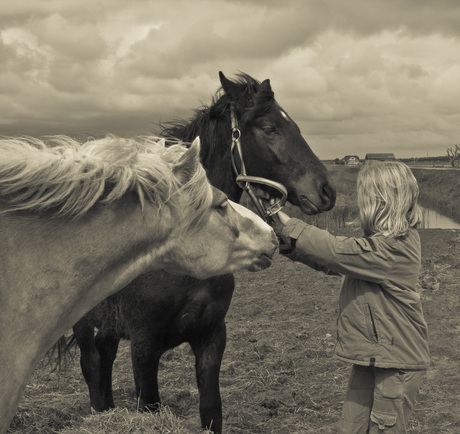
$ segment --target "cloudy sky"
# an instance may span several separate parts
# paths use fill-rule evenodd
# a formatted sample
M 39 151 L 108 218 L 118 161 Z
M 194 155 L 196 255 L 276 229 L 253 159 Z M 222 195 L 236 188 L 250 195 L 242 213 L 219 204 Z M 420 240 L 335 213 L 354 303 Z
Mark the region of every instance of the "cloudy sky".
M 209 0 L 0 0 L 0 135 L 85 134 L 111 133 L 128 136 L 150 133 L 158 122 L 191 116 L 194 108 L 209 103 L 219 86 L 218 71 L 222 70 L 231 79 L 240 70 L 260 80 L 270 78 L 276 99 L 297 123 L 307 141 L 321 159 L 357 154 L 362 158 L 368 152 L 394 152 L 397 157 L 446 155 L 446 148 L 460 143 L 460 2 L 456 0 L 244 0 L 239 1 Z

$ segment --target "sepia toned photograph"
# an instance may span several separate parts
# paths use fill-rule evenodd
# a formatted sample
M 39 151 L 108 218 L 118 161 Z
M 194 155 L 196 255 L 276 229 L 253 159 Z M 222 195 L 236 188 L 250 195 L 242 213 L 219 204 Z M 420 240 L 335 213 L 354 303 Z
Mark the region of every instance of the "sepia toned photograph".
M 3 0 L 0 5 L 0 433 L 81 434 L 123 433 L 220 434 L 459 434 L 460 422 L 460 3 L 452 0 L 330 0 L 194 0 Z

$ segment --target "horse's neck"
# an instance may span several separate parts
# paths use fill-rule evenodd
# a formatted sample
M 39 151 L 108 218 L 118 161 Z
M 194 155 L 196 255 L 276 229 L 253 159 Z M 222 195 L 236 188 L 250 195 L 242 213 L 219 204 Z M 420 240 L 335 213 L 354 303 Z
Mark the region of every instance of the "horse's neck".
M 235 202 L 239 202 L 241 198 L 243 190 L 238 186 L 236 182 L 236 178 L 233 172 L 232 168 L 224 170 L 216 164 L 216 165 L 209 169 L 205 166 L 208 176 L 208 178 L 211 184 L 225 193 L 229 198 Z
M 239 202 L 243 191 L 236 183 L 236 175 L 233 170 L 231 158 L 231 140 L 228 139 L 221 142 L 225 143 L 225 145 L 219 152 L 214 151 L 212 158 L 202 158 L 203 165 L 206 170 L 208 178 L 211 184 L 222 191 L 231 199 L 236 202 Z M 202 147 L 202 154 L 205 154 L 206 152 L 212 145 L 205 142 Z
M 236 176 L 233 170 L 230 153 L 231 145 L 231 132 L 230 109 L 228 105 L 223 109 L 227 114 L 223 117 L 216 118 L 209 115 L 210 107 L 203 110 L 188 124 L 168 131 L 168 133 L 180 139 L 189 141 L 194 140 L 196 136 L 200 136 L 201 146 L 201 161 L 206 170 L 208 178 L 211 184 L 225 193 L 236 202 L 240 200 L 243 191 L 236 183 Z
M 5 431 L 32 370 L 48 349 L 82 316 L 106 297 L 125 286 L 134 278 L 154 266 L 158 249 L 166 240 L 171 223 L 160 228 L 156 209 L 142 213 L 139 206 L 126 201 L 112 206 L 104 206 L 82 218 L 74 221 L 34 217 L 0 216 L 0 310 L 0 385 L 0 432 Z M 157 239 L 160 232 L 162 240 Z
M 81 219 L 62 222 L 58 220 L 32 219 L 24 225 L 16 225 L 12 231 L 20 234 L 14 238 L 20 249 L 15 252 L 22 256 L 10 259 L 5 266 L 5 270 L 13 281 L 16 272 L 16 287 L 25 287 L 21 295 L 23 303 L 29 303 L 31 312 L 37 312 L 37 320 L 46 322 L 45 328 L 52 330 L 58 328 L 65 329 L 53 333 L 56 338 L 89 310 L 105 298 L 124 286 L 144 268 L 153 267 L 159 259 L 161 246 L 166 243 L 168 235 L 172 227 L 171 218 L 167 207 L 162 207 L 162 214 L 147 205 L 141 210 L 136 198 L 125 196 L 123 201 L 110 205 L 102 205 Z M 37 298 L 44 301 L 36 304 Z M 9 288 L 0 288 L 3 292 Z

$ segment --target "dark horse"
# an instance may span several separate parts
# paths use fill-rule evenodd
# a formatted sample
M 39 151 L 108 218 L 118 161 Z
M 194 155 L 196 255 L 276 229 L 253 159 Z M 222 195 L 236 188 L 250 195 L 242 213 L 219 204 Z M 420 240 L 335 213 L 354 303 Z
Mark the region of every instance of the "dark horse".
M 137 396 L 142 408 L 157 409 L 160 402 L 157 378 L 160 357 L 164 352 L 185 342 L 190 344 L 196 358 L 196 374 L 200 400 L 201 425 L 219 433 L 222 429 L 222 408 L 219 387 L 219 372 L 226 342 L 225 317 L 230 304 L 234 288 L 233 274 L 201 281 L 187 276 L 180 277 L 158 272 L 141 275 L 124 289 L 106 300 L 78 322 L 74 327 L 74 335 L 81 350 L 81 367 L 89 389 L 92 409 L 100 411 L 114 407 L 112 392 L 112 368 L 116 355 L 120 338 L 130 338 L 133 369 Z M 265 178 L 282 184 L 286 187 L 288 200 L 310 215 L 329 210 L 335 205 L 335 194 L 326 169 L 304 140 L 297 125 L 276 102 L 268 79 L 261 83 L 246 74 L 239 74 L 235 81 L 229 80 L 220 72 L 221 90 L 216 94 L 211 106 L 198 109 L 190 122 L 168 123 L 161 134 L 189 141 L 199 135 L 201 140 L 201 158 L 211 184 L 224 191 L 232 200 L 239 202 L 243 192 L 237 184 L 231 156 L 232 131 L 231 112 L 233 112 L 241 134 L 242 157 L 248 175 Z M 94 327 L 100 328 L 94 339 Z

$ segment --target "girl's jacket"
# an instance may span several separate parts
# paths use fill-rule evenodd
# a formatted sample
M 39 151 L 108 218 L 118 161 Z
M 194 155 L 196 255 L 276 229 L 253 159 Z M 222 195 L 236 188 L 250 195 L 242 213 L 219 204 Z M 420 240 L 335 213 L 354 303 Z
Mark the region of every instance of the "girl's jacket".
M 339 314 L 337 322 L 337 337 L 336 354 L 338 358 L 359 365 L 403 369 L 426 369 L 430 362 L 427 331 L 427 326 L 424 318 L 419 294 L 415 290 L 421 266 L 421 250 L 419 234 L 415 229 L 410 229 L 408 235 L 402 238 L 387 237 L 378 235 L 364 238 L 350 238 L 332 235 L 328 232 L 307 224 L 298 219 L 291 218 L 283 229 L 282 235 L 290 237 L 296 248 L 291 258 L 326 272 L 331 271 L 345 275 L 339 302 Z

